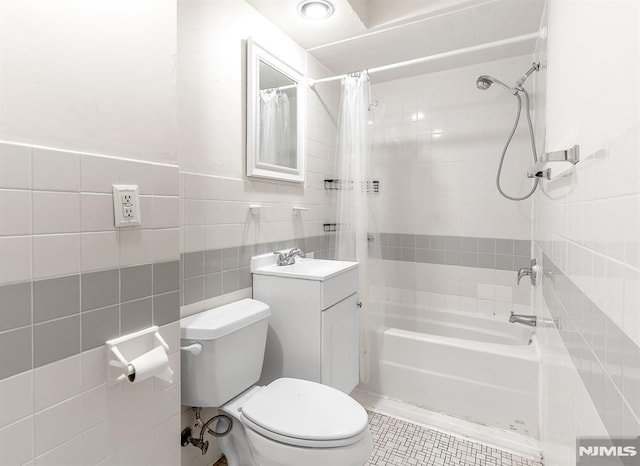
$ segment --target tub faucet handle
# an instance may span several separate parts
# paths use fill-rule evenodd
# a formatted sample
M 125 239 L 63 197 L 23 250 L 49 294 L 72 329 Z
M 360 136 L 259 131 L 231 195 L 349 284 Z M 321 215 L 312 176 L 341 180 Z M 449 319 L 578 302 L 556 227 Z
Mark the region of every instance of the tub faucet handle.
M 531 269 L 526 268 L 522 268 L 518 270 L 517 283 L 519 285 L 522 278 L 526 276 L 531 276 Z
M 519 269 L 517 277 L 517 284 L 519 285 L 522 278 L 526 276 L 530 276 L 530 280 L 532 287 L 537 285 L 539 269 L 537 261 L 535 258 L 531 259 L 531 264 L 530 268 L 523 268 Z

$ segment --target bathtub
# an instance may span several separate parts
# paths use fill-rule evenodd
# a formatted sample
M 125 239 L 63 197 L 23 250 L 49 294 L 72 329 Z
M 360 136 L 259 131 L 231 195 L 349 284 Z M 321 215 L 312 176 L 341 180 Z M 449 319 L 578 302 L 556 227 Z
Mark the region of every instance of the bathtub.
M 475 313 L 429 309 L 417 306 L 384 303 L 373 303 L 366 314 L 370 337 L 371 364 L 369 381 L 360 385 L 365 390 L 441 413 L 488 426 L 506 429 L 538 439 L 538 406 L 539 360 L 534 329 L 523 325 L 509 323 L 507 317 L 486 316 Z

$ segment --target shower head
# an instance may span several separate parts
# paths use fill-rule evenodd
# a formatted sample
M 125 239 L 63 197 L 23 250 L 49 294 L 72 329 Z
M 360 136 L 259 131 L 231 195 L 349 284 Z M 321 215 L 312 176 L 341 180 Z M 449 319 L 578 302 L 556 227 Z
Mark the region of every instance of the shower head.
M 487 75 L 482 75 L 477 79 L 476 84 L 477 88 L 481 90 L 487 90 L 494 82 L 509 92 L 514 94 L 517 92 L 515 89 L 511 88 L 501 81 L 494 77 Z

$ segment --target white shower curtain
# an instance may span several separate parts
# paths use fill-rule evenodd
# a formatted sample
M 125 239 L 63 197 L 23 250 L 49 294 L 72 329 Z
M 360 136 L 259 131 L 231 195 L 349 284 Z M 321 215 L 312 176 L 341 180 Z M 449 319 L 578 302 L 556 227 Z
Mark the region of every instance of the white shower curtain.
M 290 110 L 289 99 L 286 93 L 279 90 L 271 89 L 268 89 L 259 91 L 260 97 L 260 115 L 261 119 L 260 132 L 260 162 L 283 166 L 291 166 L 291 145 Z
M 369 77 L 366 71 L 343 77 L 337 140 L 337 152 L 340 184 L 341 188 L 338 192 L 337 209 L 337 219 L 338 227 L 336 245 L 336 259 L 358 261 L 360 265 L 359 270 L 360 284 L 359 288 L 360 298 L 366 313 L 368 300 L 368 271 L 369 248 L 367 239 L 370 226 L 368 220 L 370 211 L 367 190 L 369 146 L 368 119 L 370 88 Z M 368 357 L 369 339 L 367 319 L 361 318 L 360 331 L 360 380 L 368 383 L 370 362 Z

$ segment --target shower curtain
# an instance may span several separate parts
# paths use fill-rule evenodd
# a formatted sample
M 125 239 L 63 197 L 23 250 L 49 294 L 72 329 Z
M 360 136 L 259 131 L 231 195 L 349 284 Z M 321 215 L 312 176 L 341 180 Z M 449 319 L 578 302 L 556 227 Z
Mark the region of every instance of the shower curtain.
M 370 342 L 369 321 L 365 318 L 369 301 L 369 257 L 374 256 L 373 249 L 380 243 L 375 241 L 374 223 L 370 217 L 369 195 L 367 191 L 367 181 L 369 177 L 368 162 L 370 147 L 368 131 L 370 86 L 368 73 L 363 72 L 352 74 L 343 78 L 337 137 L 338 176 L 341 181 L 337 202 L 337 219 L 336 260 L 359 261 L 359 299 L 363 306 L 360 322 L 360 380 L 368 383 L 371 363 L 369 355 Z M 368 239 L 374 239 L 370 245 Z
M 261 118 L 260 131 L 260 162 L 287 167 L 291 166 L 291 146 L 290 113 L 289 99 L 286 93 L 275 89 L 267 89 L 259 91 L 260 97 L 260 114 Z

